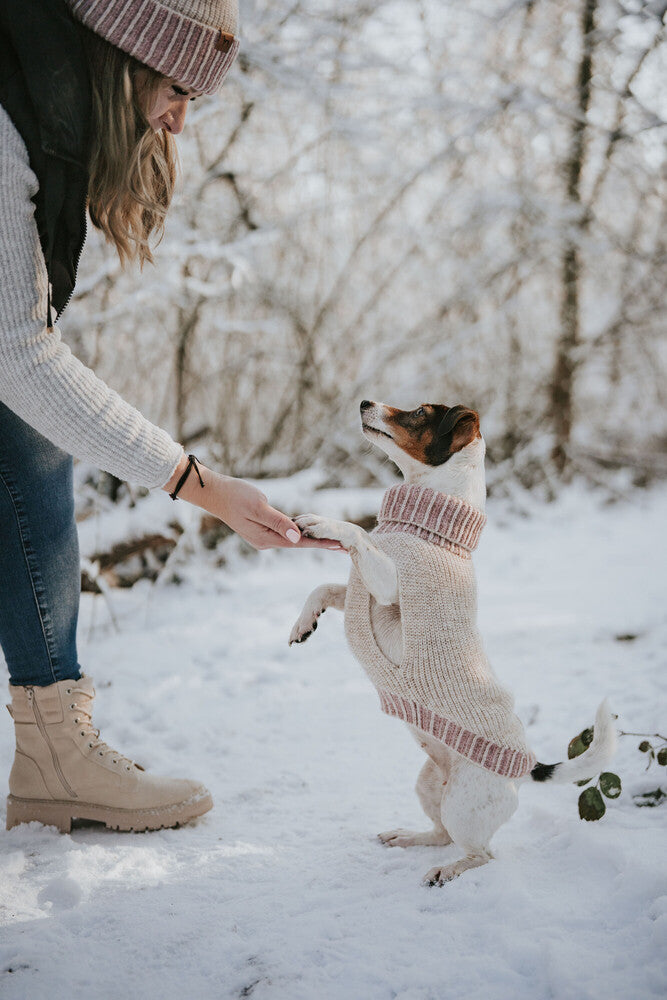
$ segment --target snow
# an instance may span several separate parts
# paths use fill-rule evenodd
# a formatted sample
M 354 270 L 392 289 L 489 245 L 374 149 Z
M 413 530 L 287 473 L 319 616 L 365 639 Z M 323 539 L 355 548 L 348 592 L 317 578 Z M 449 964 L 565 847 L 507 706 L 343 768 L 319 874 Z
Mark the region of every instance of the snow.
M 494 839 L 496 860 L 439 889 L 423 889 L 419 879 L 436 862 L 456 859 L 456 848 L 386 849 L 374 834 L 401 825 L 426 828 L 413 788 L 422 754 L 401 724 L 380 714 L 376 694 L 345 647 L 340 616 L 330 610 L 306 645 L 288 649 L 289 630 L 312 586 L 347 577 L 347 556 L 331 552 L 266 552 L 246 559 L 231 539 L 223 567 L 210 552 L 190 554 L 178 571 L 183 583 L 112 592 L 115 629 L 104 597 L 84 595 L 80 633 L 82 662 L 97 684 L 96 720 L 107 740 L 154 770 L 199 778 L 211 788 L 217 807 L 199 821 L 183 829 L 133 835 L 82 826 L 66 836 L 35 824 L 0 833 L 0 994 L 5 1000 L 138 997 L 276 1000 L 571 1000 L 642 1000 L 666 995 L 667 898 L 664 851 L 667 808 L 636 808 L 631 793 L 657 787 L 662 769 L 648 770 L 633 738 L 621 738 L 614 768 L 623 778 L 624 792 L 599 823 L 584 824 L 577 816 L 577 787 L 527 784 L 518 812 Z M 497 673 L 511 688 L 540 760 L 561 760 L 569 739 L 592 720 L 597 703 L 607 694 L 625 731 L 665 732 L 665 488 L 635 494 L 631 502 L 606 505 L 590 491 L 573 487 L 551 506 L 527 497 L 489 503 L 489 521 L 475 559 L 479 579 L 481 628 Z M 359 511 L 373 499 L 372 491 L 326 492 L 327 514 L 339 509 Z M 262 484 L 271 499 L 291 506 L 289 484 Z M 12 754 L 11 726 L 0 731 L 0 757 L 7 772 Z

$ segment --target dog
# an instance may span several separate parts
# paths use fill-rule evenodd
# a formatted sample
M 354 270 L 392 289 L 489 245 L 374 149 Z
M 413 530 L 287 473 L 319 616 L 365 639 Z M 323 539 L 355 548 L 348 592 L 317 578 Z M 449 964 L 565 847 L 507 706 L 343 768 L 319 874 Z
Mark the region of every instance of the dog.
M 430 869 L 422 883 L 437 887 L 494 858 L 489 843 L 500 826 L 510 819 L 518 806 L 518 787 L 524 780 L 574 782 L 599 774 L 613 755 L 616 737 L 612 715 L 606 698 L 596 712 L 593 742 L 581 756 L 555 764 L 540 764 L 527 745 L 523 726 L 513 712 L 513 699 L 495 676 L 485 656 L 476 625 L 476 586 L 470 557 L 485 521 L 485 445 L 477 412 L 463 405 L 423 404 L 410 412 L 364 399 L 360 405 L 362 432 L 397 464 L 405 482 L 386 491 L 376 528 L 370 535 L 357 525 L 311 514 L 295 518 L 303 535 L 336 540 L 350 554 L 352 565 L 348 586 L 325 584 L 311 592 L 290 634 L 290 644 L 304 642 L 316 630 L 319 616 L 330 607 L 344 611 L 348 642 L 379 691 L 383 711 L 404 720 L 427 756 L 416 783 L 417 796 L 433 828 L 423 833 L 398 828 L 378 835 L 387 847 L 456 845 L 464 855 L 457 861 Z

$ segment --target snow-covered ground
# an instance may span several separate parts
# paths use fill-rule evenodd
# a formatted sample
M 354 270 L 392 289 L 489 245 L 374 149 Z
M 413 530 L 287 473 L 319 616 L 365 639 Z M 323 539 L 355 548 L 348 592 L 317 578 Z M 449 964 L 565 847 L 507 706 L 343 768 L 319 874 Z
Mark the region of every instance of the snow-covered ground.
M 80 632 L 82 662 L 97 684 L 96 721 L 108 741 L 153 769 L 203 779 L 213 791 L 216 809 L 186 829 L 136 835 L 83 827 L 66 836 L 35 824 L 0 833 L 0 995 L 6 1000 L 120 997 L 282 1000 L 642 1000 L 667 993 L 667 876 L 664 863 L 667 807 L 636 808 L 631 793 L 665 784 L 665 768 L 645 769 L 634 738 L 621 739 L 615 767 L 625 782 L 623 794 L 599 823 L 583 823 L 577 815 L 577 787 L 528 784 L 522 789 L 520 809 L 494 840 L 497 860 L 437 890 L 420 887 L 421 876 L 443 858 L 455 860 L 456 848 L 386 849 L 374 837 L 379 830 L 425 824 L 412 788 L 421 763 L 420 751 L 401 724 L 380 714 L 375 693 L 345 647 L 340 617 L 332 610 L 306 645 L 288 649 L 288 633 L 308 591 L 322 581 L 345 579 L 347 557 L 333 552 L 271 552 L 216 568 L 209 553 L 189 558 L 180 584 L 111 594 L 118 631 L 111 626 L 105 598 L 85 595 Z M 496 672 L 510 685 L 540 760 L 560 760 L 570 738 L 591 721 L 600 698 L 608 694 L 625 731 L 666 732 L 666 489 L 635 494 L 631 502 L 607 506 L 584 489 L 573 489 L 549 507 L 528 499 L 524 516 L 494 501 L 475 561 L 479 577 L 481 626 Z M 0 761 L 6 774 L 11 760 L 12 734 L 8 717 L 0 732 Z

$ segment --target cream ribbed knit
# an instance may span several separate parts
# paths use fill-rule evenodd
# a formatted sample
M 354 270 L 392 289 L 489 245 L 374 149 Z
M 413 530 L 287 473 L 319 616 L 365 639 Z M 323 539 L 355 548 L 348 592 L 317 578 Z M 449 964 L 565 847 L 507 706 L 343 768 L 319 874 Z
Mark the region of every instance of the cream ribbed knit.
M 34 217 L 32 197 L 39 188 L 22 139 L 4 109 L 0 105 L 0 398 L 10 409 L 60 448 L 121 478 L 148 487 L 162 486 L 169 480 L 184 451 L 166 432 L 155 426 L 77 360 L 62 341 L 58 331 L 47 332 L 47 275 Z
M 486 517 L 463 501 L 425 487 L 404 484 L 387 490 L 373 536 L 374 543 L 394 561 L 398 572 L 403 652 L 401 665 L 394 664 L 382 653 L 375 639 L 371 623 L 372 598 L 355 569 L 351 572 L 345 608 L 345 627 L 349 644 L 378 690 L 383 711 L 419 727 L 476 764 L 501 775 L 514 778 L 527 774 L 537 762 L 526 744 L 523 726 L 513 711 L 513 698 L 498 682 L 485 655 L 476 624 L 477 603 L 475 578 L 470 553 L 476 546 Z

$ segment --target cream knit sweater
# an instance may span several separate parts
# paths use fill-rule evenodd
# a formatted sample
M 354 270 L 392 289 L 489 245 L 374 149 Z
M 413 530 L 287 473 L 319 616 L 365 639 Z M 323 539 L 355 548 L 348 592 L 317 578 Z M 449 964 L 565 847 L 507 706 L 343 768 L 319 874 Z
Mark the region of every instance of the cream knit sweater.
M 355 568 L 350 575 L 345 608 L 345 625 L 348 642 L 378 690 L 383 712 L 413 724 L 475 763 L 502 776 L 516 778 L 527 774 L 537 762 L 527 745 L 522 724 L 514 713 L 512 696 L 496 679 L 484 652 L 476 621 L 477 602 L 475 578 L 470 553 L 476 546 L 486 517 L 463 501 L 422 486 L 402 484 L 386 491 L 372 540 L 397 566 L 404 656 L 399 666 L 387 659 L 376 642 L 371 623 L 372 598 Z
M 154 425 L 78 361 L 62 341 L 58 330 L 47 331 L 47 275 L 34 217 L 32 197 L 38 189 L 37 179 L 30 168 L 26 146 L 4 109 L 0 105 L 0 400 L 36 430 L 62 449 L 121 478 L 150 488 L 164 485 L 169 480 L 184 451 L 166 432 Z

